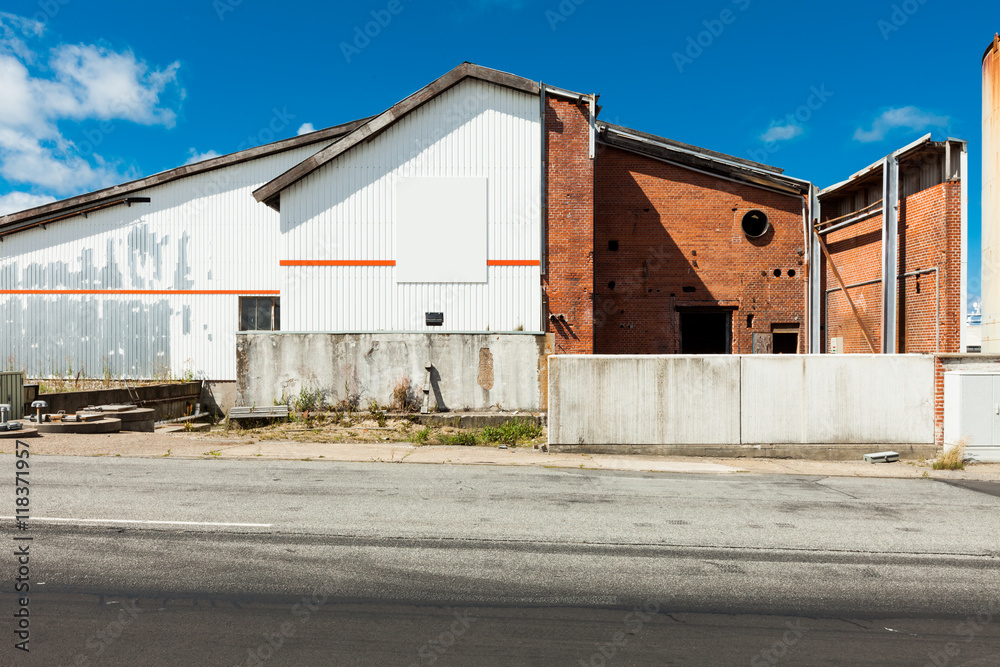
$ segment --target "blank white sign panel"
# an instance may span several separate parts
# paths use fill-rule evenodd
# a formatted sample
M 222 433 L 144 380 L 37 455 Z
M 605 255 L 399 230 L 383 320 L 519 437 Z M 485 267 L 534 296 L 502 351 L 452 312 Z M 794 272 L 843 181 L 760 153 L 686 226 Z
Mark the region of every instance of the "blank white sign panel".
M 397 283 L 487 283 L 487 229 L 488 207 L 487 178 L 400 178 L 396 186 L 396 269 Z

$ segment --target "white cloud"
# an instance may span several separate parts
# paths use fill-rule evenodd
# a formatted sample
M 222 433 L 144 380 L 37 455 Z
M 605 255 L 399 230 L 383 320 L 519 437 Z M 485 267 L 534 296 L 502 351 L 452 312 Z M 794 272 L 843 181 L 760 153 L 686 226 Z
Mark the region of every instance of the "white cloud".
M 299 128 L 297 132 L 297 136 L 299 136 L 310 133 L 315 132 L 315 128 L 312 123 L 303 123 Z
M 772 123 L 771 127 L 759 138 L 766 143 L 790 140 L 802 135 L 804 131 L 802 127 L 792 124 Z
M 935 128 L 941 129 L 946 128 L 950 125 L 950 118 L 924 111 L 914 106 L 885 110 L 873 123 L 871 129 L 858 128 L 853 136 L 855 140 L 864 143 L 870 143 L 884 140 L 890 132 L 896 129 L 905 129 L 915 132 L 920 132 Z
M 21 192 L 12 192 L 4 195 L 0 195 L 0 216 L 44 205 L 55 201 L 55 198 L 47 195 L 38 195 Z
M 176 111 L 163 101 L 165 96 L 183 97 L 177 82 L 178 62 L 161 69 L 152 68 L 129 50 L 115 51 L 103 46 L 61 44 L 48 49 L 41 46 L 45 27 L 39 22 L 0 12 L 0 176 L 9 182 L 37 186 L 55 195 L 68 195 L 121 182 L 125 176 L 119 166 L 101 157 L 95 150 L 118 121 L 171 128 L 176 124 Z M 69 138 L 64 124 L 102 120 L 100 129 L 78 128 Z
M 982 298 L 978 295 L 970 294 L 968 297 L 968 314 L 980 315 L 982 307 Z
M 184 164 L 188 165 L 207 160 L 219 157 L 222 155 L 212 149 L 202 153 L 197 152 L 193 147 L 189 151 L 189 157 Z

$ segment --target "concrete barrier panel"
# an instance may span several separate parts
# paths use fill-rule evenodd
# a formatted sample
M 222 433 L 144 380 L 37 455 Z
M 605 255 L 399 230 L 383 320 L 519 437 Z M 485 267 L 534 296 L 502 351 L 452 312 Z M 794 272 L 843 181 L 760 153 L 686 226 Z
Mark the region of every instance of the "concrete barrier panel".
M 549 443 L 555 446 L 574 445 L 660 445 L 683 444 L 730 444 L 739 442 L 739 407 L 740 367 L 738 356 L 598 356 L 553 356 L 549 358 Z
M 363 410 L 373 398 L 382 406 L 392 406 L 394 389 L 401 379 L 408 378 L 412 396 L 422 402 L 426 362 L 432 363 L 430 405 L 449 410 L 487 410 L 497 405 L 504 410 L 538 411 L 540 407 L 539 374 L 545 343 L 545 336 L 525 334 L 481 334 L 363 333 L 350 334 L 304 333 L 248 333 L 237 336 L 238 405 L 261 406 L 295 400 L 302 391 L 321 392 L 326 403 L 331 406 L 350 396 L 359 397 Z
M 743 444 L 934 444 L 934 357 L 919 355 L 847 355 L 765 356 L 742 356 L 741 432 Z

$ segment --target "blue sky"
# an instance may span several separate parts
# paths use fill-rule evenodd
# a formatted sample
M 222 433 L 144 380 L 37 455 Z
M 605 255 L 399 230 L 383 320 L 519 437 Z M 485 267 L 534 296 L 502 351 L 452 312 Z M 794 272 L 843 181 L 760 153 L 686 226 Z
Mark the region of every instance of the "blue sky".
M 628 3 L 599 0 L 396 0 L 264 3 L 257 0 L 208 0 L 149 3 L 71 0 L 5 2 L 0 12 L 0 212 L 9 212 L 179 166 L 184 163 L 378 113 L 465 60 L 570 89 L 602 94 L 602 119 L 720 151 L 773 164 L 825 188 L 926 133 L 970 141 L 970 292 L 978 295 L 981 170 L 981 56 L 1000 25 L 1000 3 L 927 0 L 810 3 L 755 0 L 723 0 L 695 3 Z

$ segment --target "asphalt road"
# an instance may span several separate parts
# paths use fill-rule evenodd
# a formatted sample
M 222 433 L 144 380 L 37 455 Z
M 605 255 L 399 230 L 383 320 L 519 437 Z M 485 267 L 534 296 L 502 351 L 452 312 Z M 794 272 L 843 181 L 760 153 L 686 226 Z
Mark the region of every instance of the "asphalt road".
M 927 480 L 660 474 L 521 468 L 301 462 L 36 457 L 31 460 L 31 527 L 21 532 L 3 518 L 4 586 L 0 596 L 0 664 L 181 665 L 635 665 L 656 664 L 743 665 L 797 664 L 1000 665 L 1000 509 L 998 486 L 949 484 Z M 15 537 L 31 536 L 29 654 L 15 650 Z M 8 489 L 0 488 L 0 517 L 14 515 L 13 456 L 0 456 Z

